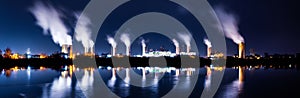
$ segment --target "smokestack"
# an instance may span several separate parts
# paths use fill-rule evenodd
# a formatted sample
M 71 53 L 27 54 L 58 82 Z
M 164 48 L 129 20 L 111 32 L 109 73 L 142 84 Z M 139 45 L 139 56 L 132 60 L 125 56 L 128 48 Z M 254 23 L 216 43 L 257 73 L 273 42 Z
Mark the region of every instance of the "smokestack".
M 116 55 L 116 47 L 112 47 L 112 50 L 111 55 L 114 56 Z
M 207 48 L 207 57 L 210 57 L 211 55 L 211 49 L 212 45 L 210 41 L 208 39 L 204 39 L 204 43 L 206 44 Z
M 84 47 L 84 54 L 88 54 L 88 47 Z
M 126 56 L 130 56 L 130 47 L 126 47 Z
M 239 58 L 245 58 L 245 46 L 244 42 L 240 42 L 242 43 L 239 43 Z
M 173 42 L 176 48 L 176 52 L 175 50 L 176 55 L 179 55 L 180 53 L 180 49 L 178 41 L 176 39 L 172 39 Z
M 69 57 L 72 58 L 73 58 L 73 49 L 71 48 L 73 48 L 71 44 L 69 47 L 70 48 L 69 53 Z
M 176 55 L 179 55 L 180 53 L 180 47 L 176 47 Z
M 184 42 L 187 47 L 187 48 L 186 52 L 189 53 L 191 48 L 191 44 L 190 43 L 192 36 L 190 33 L 177 33 L 178 37 L 183 41 L 184 41 Z
M 130 44 L 130 38 L 128 33 L 124 33 L 120 36 L 120 40 L 125 44 L 126 48 L 126 56 L 130 56 L 130 46 L 131 42 Z
M 68 53 L 68 45 L 67 44 L 63 44 L 61 48 L 62 48 L 61 52 L 64 53 Z
M 109 36 L 107 36 L 107 40 L 110 45 L 112 46 L 111 51 L 112 49 L 111 55 L 114 56 L 116 55 L 116 48 L 117 44 L 113 38 Z
M 146 46 L 143 46 L 142 49 L 142 55 L 143 57 L 146 53 Z
M 185 52 L 190 53 L 191 46 L 187 46 L 187 51 Z
M 94 54 L 94 50 L 92 46 L 90 49 L 90 53 L 93 54 Z
M 211 47 L 207 47 L 207 57 L 211 57 Z
M 145 56 L 146 51 L 146 47 L 145 40 L 143 38 L 141 42 L 142 46 L 142 56 Z

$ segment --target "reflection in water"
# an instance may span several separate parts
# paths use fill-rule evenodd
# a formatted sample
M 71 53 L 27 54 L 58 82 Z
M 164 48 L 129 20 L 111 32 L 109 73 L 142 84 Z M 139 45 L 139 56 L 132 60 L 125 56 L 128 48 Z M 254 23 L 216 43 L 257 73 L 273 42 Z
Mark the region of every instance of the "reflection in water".
M 108 80 L 108 85 L 109 87 L 113 87 L 115 85 L 116 79 L 116 69 L 114 67 L 112 70 L 112 76 L 110 80 Z
M 233 81 L 231 84 L 226 87 L 225 93 L 223 97 L 226 98 L 236 98 L 240 97 L 238 95 L 242 92 L 244 79 L 244 71 L 245 69 L 240 66 L 239 65 L 239 69 L 238 73 L 239 71 L 239 76 L 237 80 Z
M 209 88 L 211 85 L 211 75 L 212 73 L 211 68 L 206 66 L 207 73 L 205 74 L 207 74 L 205 82 L 205 88 Z
M 126 68 L 126 75 L 124 81 L 125 82 L 124 86 L 127 87 L 129 86 L 130 82 L 130 71 L 129 73 L 130 69 L 128 68 Z
M 179 76 L 180 75 L 180 71 L 181 70 L 177 69 L 176 70 L 175 76 Z
M 42 94 L 43 96 L 41 97 L 46 98 L 62 98 L 69 94 L 71 89 L 71 82 L 72 82 L 71 78 L 67 76 L 66 78 L 65 74 L 68 72 L 62 72 L 62 74 L 59 78 L 54 80 L 51 85 L 50 90 L 48 90 L 49 83 L 48 85 L 47 83 L 45 87 L 43 87 L 43 94 Z M 50 91 L 52 92 L 49 92 Z

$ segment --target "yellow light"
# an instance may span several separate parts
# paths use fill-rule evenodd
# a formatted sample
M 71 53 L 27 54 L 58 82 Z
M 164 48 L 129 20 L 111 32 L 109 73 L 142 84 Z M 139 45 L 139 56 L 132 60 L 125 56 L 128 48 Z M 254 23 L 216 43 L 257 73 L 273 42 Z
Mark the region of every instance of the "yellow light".
M 45 70 L 46 68 L 42 66 L 40 66 L 40 70 Z

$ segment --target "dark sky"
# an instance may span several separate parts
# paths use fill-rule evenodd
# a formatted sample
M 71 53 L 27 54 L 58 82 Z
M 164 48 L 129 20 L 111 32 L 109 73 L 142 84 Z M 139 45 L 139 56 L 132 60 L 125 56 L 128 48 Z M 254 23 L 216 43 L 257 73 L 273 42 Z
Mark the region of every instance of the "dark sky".
M 300 32 L 300 19 L 298 3 L 294 0 L 208 0 L 213 7 L 218 6 L 223 6 L 226 10 L 236 14 L 239 19 L 239 31 L 244 38 L 246 43 L 246 52 L 252 47 L 259 54 L 266 52 L 273 54 L 274 53 L 278 53 L 282 54 L 287 53 L 296 53 L 300 52 L 299 38 Z M 28 47 L 34 53 L 45 53 L 49 54 L 60 50 L 59 46 L 53 42 L 50 35 L 44 35 L 41 28 L 35 24 L 35 20 L 31 13 L 27 9 L 32 6 L 36 0 L 0 0 L 0 49 L 2 50 L 8 47 L 14 51 L 12 52 L 24 53 Z M 134 0 L 132 2 L 122 6 L 111 15 L 112 17 L 106 21 L 105 26 L 102 27 L 96 43 L 96 53 L 110 52 L 110 45 L 105 40 L 106 35 L 113 35 L 113 31 L 116 31 L 119 26 L 131 16 L 144 12 L 150 12 L 152 11 L 168 13 L 174 17 L 180 18 L 182 23 L 193 33 L 200 49 L 200 55 L 205 55 L 205 45 L 201 43 L 206 36 L 202 28 L 198 28 L 200 24 L 193 19 L 191 15 L 187 14 L 182 15 L 179 10 L 174 9 L 175 5 L 169 4 L 167 0 L 148 0 L 144 1 Z M 174 48 L 171 41 L 164 36 L 154 33 L 143 35 L 142 37 L 148 41 L 148 48 L 158 49 L 161 45 L 174 52 Z M 87 0 L 62 0 L 46 0 L 51 3 L 56 7 L 63 8 L 69 11 L 81 11 L 89 1 Z M 229 56 L 237 53 L 237 46 L 229 39 L 227 39 L 227 47 Z M 140 53 L 139 38 L 132 44 L 132 52 L 136 54 Z M 144 9 L 134 10 L 141 7 Z M 122 13 L 122 17 L 117 16 Z

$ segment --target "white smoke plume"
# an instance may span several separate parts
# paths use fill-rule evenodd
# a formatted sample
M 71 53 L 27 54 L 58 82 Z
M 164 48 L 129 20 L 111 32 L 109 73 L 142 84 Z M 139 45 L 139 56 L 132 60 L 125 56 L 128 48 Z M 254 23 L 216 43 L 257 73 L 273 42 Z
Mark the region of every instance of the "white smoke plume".
M 212 47 L 212 46 L 211 42 L 207 39 L 204 39 L 204 43 L 208 46 L 206 47 Z
M 185 45 L 188 47 L 192 46 L 191 45 L 190 43 L 191 39 L 192 36 L 188 33 L 184 34 L 185 33 L 177 33 L 178 37 L 183 41 L 184 41 Z
M 117 44 L 114 39 L 115 38 L 113 38 L 109 36 L 107 36 L 107 40 L 110 45 L 114 48 L 116 48 Z
M 244 42 L 244 38 L 239 34 L 238 29 L 238 22 L 237 17 L 233 14 L 226 12 L 225 11 L 223 8 L 219 7 L 218 6 L 215 10 L 216 13 L 219 19 L 224 30 L 225 36 L 231 39 L 237 44 L 242 43 L 240 42 Z M 220 27 L 219 27 L 220 29 L 222 28 Z
M 146 44 L 144 39 L 141 40 L 142 47 L 146 47 Z
M 125 45 L 126 47 L 130 47 L 130 38 L 128 33 L 123 33 L 122 35 L 121 33 L 120 39 Z
M 83 47 L 87 48 L 91 48 L 89 49 L 93 48 L 94 44 L 93 40 L 91 38 L 92 32 L 90 27 L 91 23 L 90 19 L 85 15 L 83 14 L 75 13 L 75 15 L 77 19 L 78 20 L 79 20 L 80 17 L 81 21 L 78 21 L 77 20 L 77 26 L 75 30 L 75 39 L 80 42 L 82 43 Z
M 36 23 L 42 28 L 44 32 L 42 33 L 47 34 L 48 34 L 49 31 L 50 33 L 54 42 L 55 43 L 61 45 L 59 46 L 66 45 L 72 45 L 72 37 L 67 33 L 69 32 L 65 25 L 64 24 L 63 20 L 61 18 L 63 14 L 61 13 L 52 6 L 53 5 L 48 4 L 46 5 L 40 2 L 36 2 L 34 6 L 30 8 L 29 9 L 29 10 L 34 16 L 37 21 Z
M 173 43 L 174 43 L 175 47 L 179 47 L 179 44 L 177 40 L 176 39 L 172 39 Z

